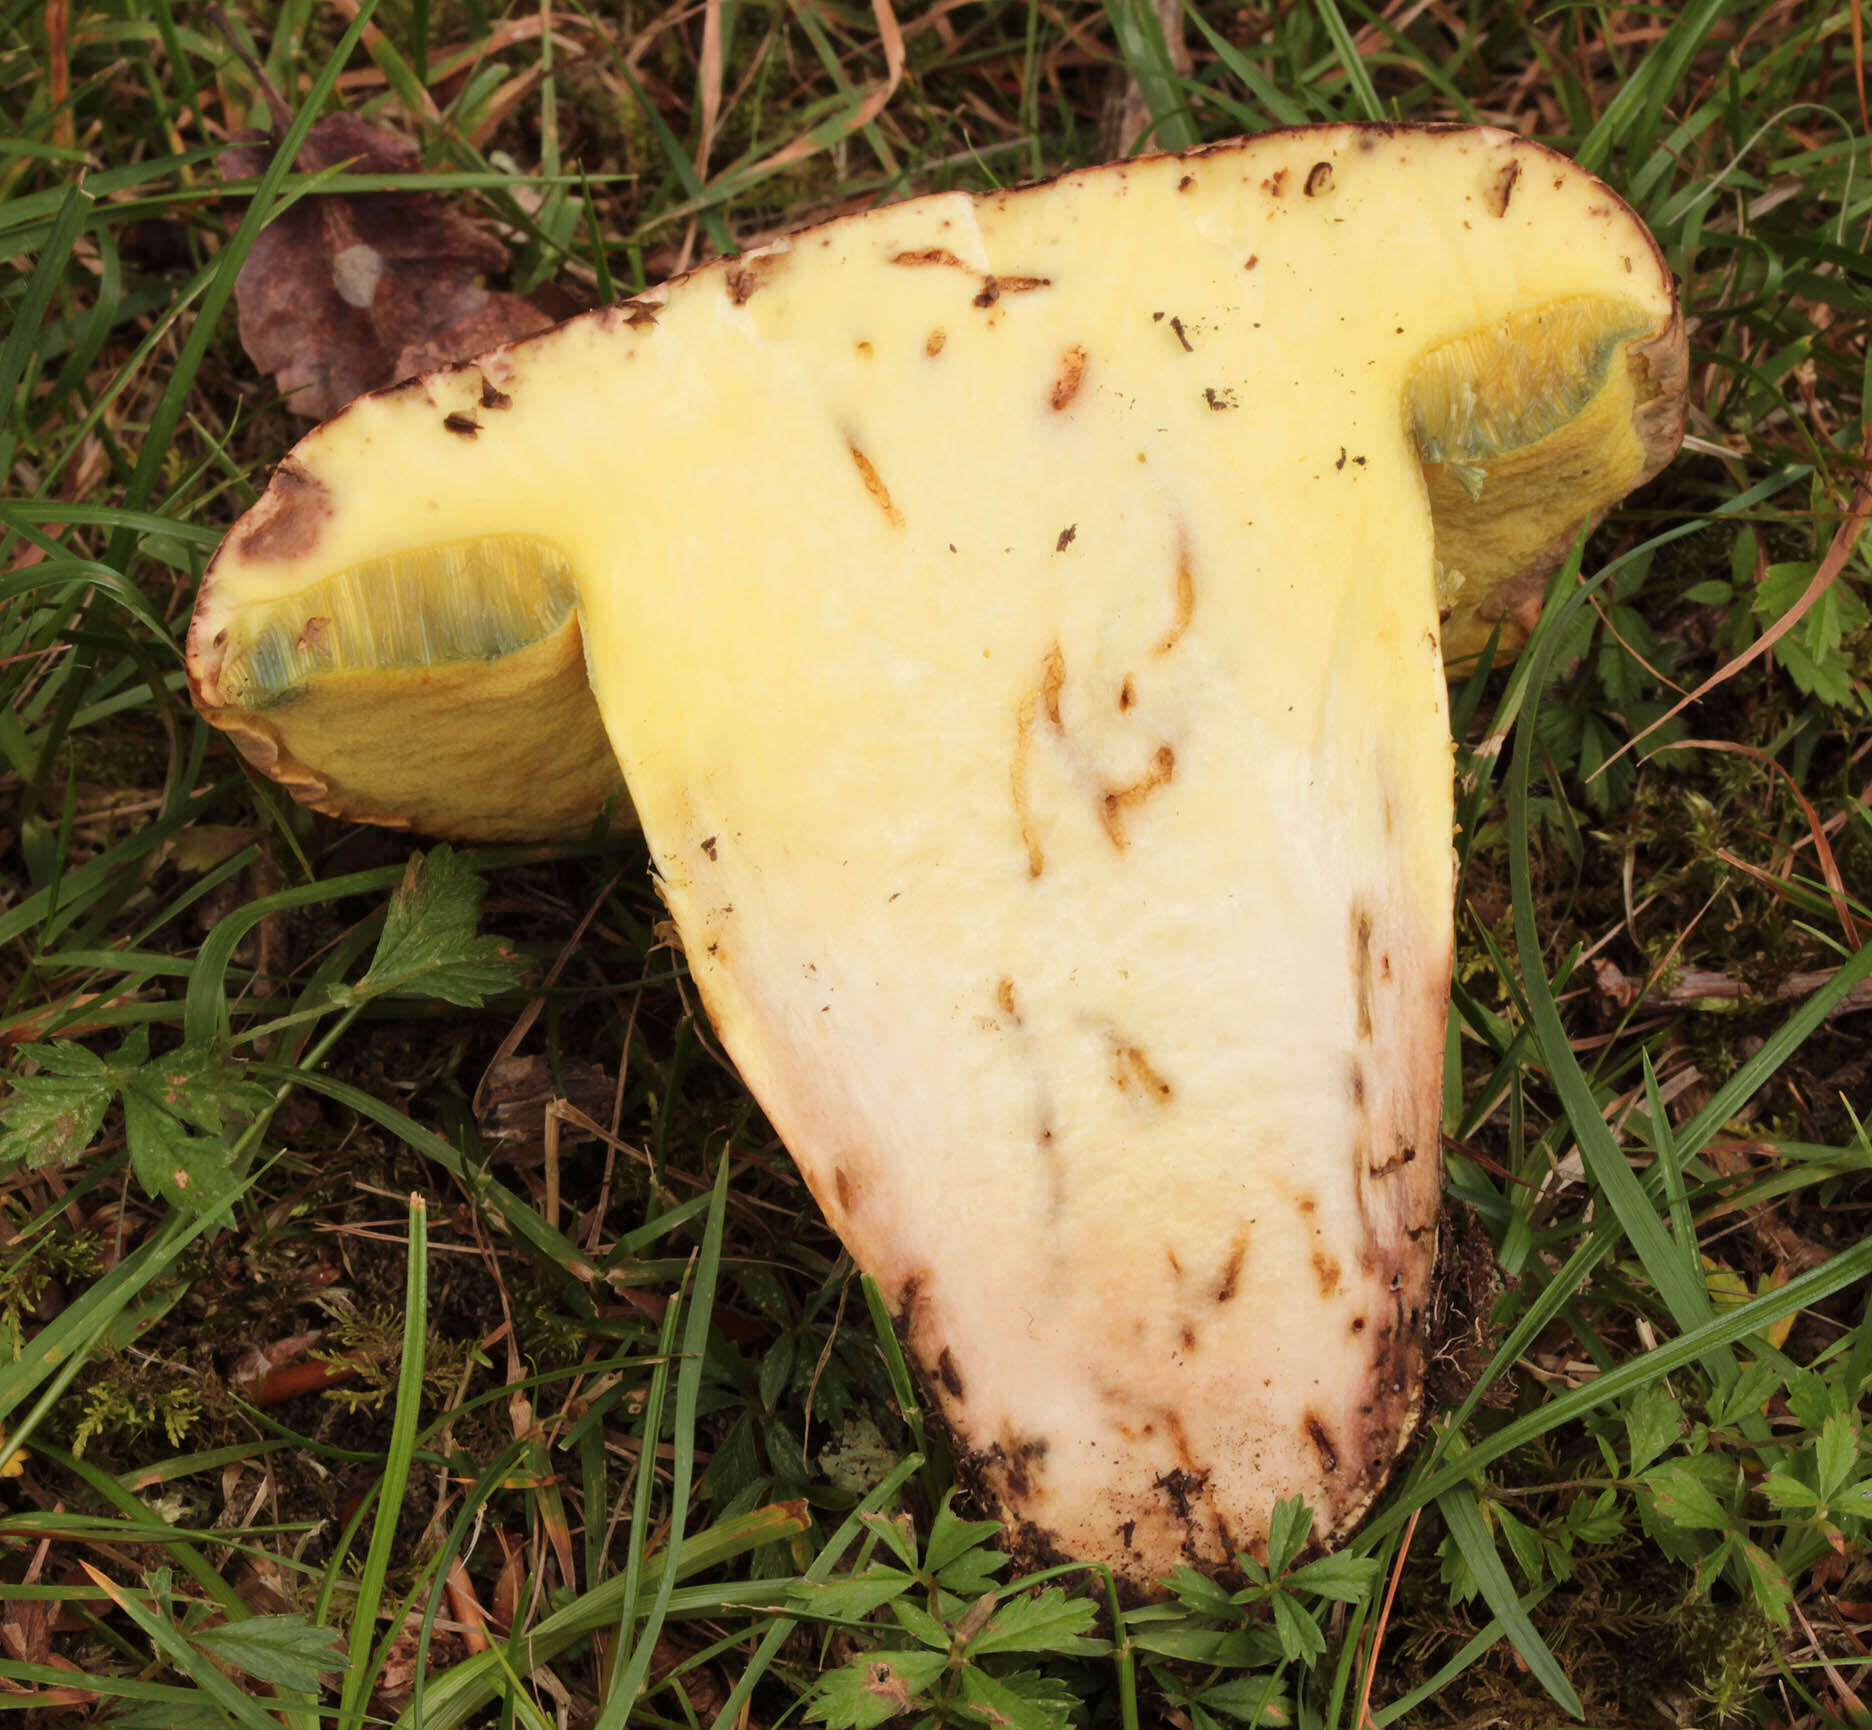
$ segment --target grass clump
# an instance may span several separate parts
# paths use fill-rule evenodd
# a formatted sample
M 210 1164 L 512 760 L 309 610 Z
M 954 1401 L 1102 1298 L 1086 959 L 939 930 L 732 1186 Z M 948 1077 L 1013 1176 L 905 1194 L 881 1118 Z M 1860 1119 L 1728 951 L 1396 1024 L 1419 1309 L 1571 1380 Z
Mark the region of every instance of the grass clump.
M 13 7 L 0 55 L 11 137 L 0 159 L 0 456 L 0 906 L 5 1244 L 0 1246 L 0 1698 L 71 1724 L 761 1723 L 1485 1725 L 1835 1725 L 1863 1719 L 1861 1620 L 1872 1597 L 1867 1072 L 1871 617 L 1865 603 L 1868 137 L 1856 9 L 1713 0 L 1662 10 L 1371 7 L 1340 0 L 1160 14 L 1147 6 L 705 7 L 516 14 L 415 0 L 346 16 L 296 0 L 217 13 L 150 0 L 91 8 Z M 818 216 L 913 192 L 1003 184 L 1123 150 L 1331 118 L 1451 119 L 1516 126 L 1574 153 L 1634 202 L 1682 277 L 1696 370 L 1687 454 L 1590 541 L 1520 663 L 1456 690 L 1464 891 L 1446 1110 L 1450 1192 L 1495 1258 L 1465 1367 L 1400 1480 L 1341 1558 L 1302 1560 L 1306 1510 L 1284 1512 L 1290 1548 L 1234 1595 L 1189 1576 L 1165 1606 L 1131 1611 L 1067 1569 L 1017 1580 L 965 1509 L 879 1313 L 706 1037 L 632 845 L 450 853 L 310 818 L 246 776 L 187 709 L 177 647 L 206 558 L 300 425 L 241 355 L 231 304 L 235 275 L 271 208 L 310 189 L 284 155 L 247 198 L 226 195 L 216 152 L 268 113 L 262 75 L 304 125 L 341 102 L 400 134 L 512 243 L 514 287 L 587 304 Z

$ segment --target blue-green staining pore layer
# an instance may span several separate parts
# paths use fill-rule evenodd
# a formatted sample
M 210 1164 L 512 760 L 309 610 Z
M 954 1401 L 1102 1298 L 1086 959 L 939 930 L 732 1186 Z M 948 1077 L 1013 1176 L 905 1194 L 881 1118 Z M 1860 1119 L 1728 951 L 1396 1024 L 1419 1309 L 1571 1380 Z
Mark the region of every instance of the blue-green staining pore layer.
M 1581 298 L 1558 302 L 1466 333 L 1430 351 L 1416 367 L 1408 395 L 1413 437 L 1425 461 L 1470 464 L 1496 458 L 1542 441 L 1580 414 L 1606 384 L 1610 367 L 1622 344 L 1650 328 L 1647 319 L 1633 308 L 1604 300 Z
M 230 631 L 220 678 L 221 699 L 231 707 L 262 708 L 286 699 L 319 675 L 340 672 L 416 670 L 498 660 L 555 634 L 568 620 L 576 603 L 571 566 L 560 550 L 535 536 L 501 535 L 430 547 L 360 564 L 243 615 Z

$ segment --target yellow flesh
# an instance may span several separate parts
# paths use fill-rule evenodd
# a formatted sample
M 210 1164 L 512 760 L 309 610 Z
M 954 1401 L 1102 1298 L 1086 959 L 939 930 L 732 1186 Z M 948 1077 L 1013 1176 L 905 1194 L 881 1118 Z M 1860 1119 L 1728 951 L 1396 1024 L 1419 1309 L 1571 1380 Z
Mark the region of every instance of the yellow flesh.
M 1438 1201 L 1439 1096 L 1451 917 L 1451 796 L 1431 518 L 1409 405 L 1426 356 L 1550 306 L 1571 351 L 1620 376 L 1611 330 L 1655 331 L 1670 293 L 1636 222 L 1586 176 L 1504 134 L 1319 130 L 1092 172 L 1012 195 L 928 198 L 809 233 L 764 257 L 699 272 L 651 316 L 600 315 L 355 410 L 296 454 L 317 489 L 316 556 L 270 562 L 229 543 L 246 606 L 445 538 L 546 535 L 573 573 L 593 688 L 711 1019 L 858 1262 L 881 1281 L 966 1463 L 1031 1551 L 1105 1561 L 1136 1582 L 1261 1545 L 1274 1499 L 1304 1493 L 1330 1531 L 1366 1507 L 1413 1423 Z M 1511 203 L 1495 209 L 1505 167 L 1527 165 Z

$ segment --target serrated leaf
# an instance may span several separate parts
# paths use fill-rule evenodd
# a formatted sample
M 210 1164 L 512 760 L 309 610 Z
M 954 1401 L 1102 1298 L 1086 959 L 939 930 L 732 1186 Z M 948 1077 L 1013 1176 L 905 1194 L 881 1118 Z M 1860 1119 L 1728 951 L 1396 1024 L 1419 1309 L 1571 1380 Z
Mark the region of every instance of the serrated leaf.
M 0 1109 L 0 1170 L 66 1165 L 80 1158 L 96 1139 L 116 1090 L 115 1081 L 107 1074 L 89 1078 L 59 1075 L 13 1077 L 9 1095 Z
M 922 1644 L 947 1653 L 952 1644 L 952 1637 L 948 1628 L 927 1610 L 910 1598 L 898 1597 L 890 1602 L 891 1613 L 905 1631 Z
M 1630 1470 L 1634 1474 L 1641 1472 L 1667 1450 L 1683 1431 L 1684 1421 L 1681 1407 L 1661 1380 L 1646 1385 L 1635 1392 L 1627 1402 L 1624 1412 Z
M 1831 1509 L 1835 1514 L 1861 1518 L 1872 1517 L 1872 1478 L 1847 1487 L 1831 1500 Z
M 1623 1524 L 1618 1507 L 1618 1492 L 1608 1488 L 1592 1499 L 1578 1498 L 1569 1507 L 1566 1518 L 1568 1528 L 1579 1542 L 1590 1544 L 1605 1544 L 1617 1537 Z
M 20 1048 L 18 1055 L 54 1075 L 77 1079 L 107 1078 L 134 1068 L 147 1058 L 147 1031 L 139 1028 L 131 1037 L 140 1041 L 127 1068 L 124 1059 L 131 1053 L 129 1042 L 120 1050 L 117 1063 L 110 1062 L 88 1048 L 69 1040 L 54 1040 L 48 1043 L 27 1045 Z
M 1853 1475 L 1859 1458 L 1860 1437 L 1857 1423 L 1845 1413 L 1835 1413 L 1826 1420 L 1816 1444 L 1816 1459 L 1818 1483 L 1821 1496 L 1828 1499 Z
M 498 938 L 477 934 L 484 884 L 447 845 L 438 845 L 427 854 L 413 857 L 387 911 L 384 928 L 368 971 L 354 987 L 333 994 L 336 1001 L 355 1002 L 392 993 L 435 998 L 464 1007 L 481 1007 L 487 996 L 512 986 L 520 964 Z
M 1009 1559 L 1005 1552 L 985 1547 L 969 1549 L 941 1570 L 939 1577 L 944 1589 L 960 1597 L 973 1600 L 997 1583 L 994 1576 L 1007 1566 Z
M 886 1566 L 873 1566 L 861 1574 L 825 1582 L 801 1581 L 793 1586 L 790 1594 L 804 1612 L 840 1619 L 858 1619 L 892 1600 L 916 1583 L 916 1577 L 906 1571 Z
M 1291 1701 L 1282 1693 L 1278 1677 L 1257 1677 L 1234 1679 L 1205 1690 L 1198 1698 L 1203 1707 L 1249 1725 L 1285 1727 L 1293 1722 Z
M 917 1568 L 917 1560 L 914 1525 L 907 1513 L 892 1517 L 878 1512 L 859 1515 L 861 1523 L 884 1543 L 905 1567 L 913 1571 Z
M 132 1029 L 115 1055 L 108 1060 L 74 1042 L 61 1040 L 25 1047 L 22 1052 L 50 1073 L 43 1076 L 12 1076 L 9 1095 L 0 1108 L 0 1170 L 67 1164 L 81 1156 L 95 1140 L 113 1097 L 148 1058 L 148 1029 L 140 1026 Z
M 824 1676 L 804 1715 L 809 1721 L 823 1723 L 835 1730 L 868 1730 L 910 1710 L 914 1702 L 942 1673 L 947 1664 L 946 1653 L 892 1652 L 866 1657 Z
M 1368 1596 L 1380 1572 L 1380 1564 L 1374 1559 L 1356 1557 L 1342 1553 L 1321 1558 L 1292 1573 L 1287 1582 L 1290 1587 L 1341 1602 L 1358 1603 Z
M 1270 1629 L 1264 1626 L 1241 1630 L 1210 1630 L 1185 1622 L 1151 1626 L 1133 1626 L 1128 1630 L 1132 1644 L 1140 1650 L 1160 1657 L 1232 1668 L 1260 1668 L 1282 1660 L 1281 1644 Z
M 982 1633 L 969 1644 L 970 1658 L 1004 1652 L 1047 1652 L 1088 1656 L 1101 1654 L 1109 1649 L 1106 1641 L 1085 1637 L 1096 1618 L 1096 1605 L 1085 1599 L 1069 1598 L 1061 1588 L 1047 1588 L 1031 1597 L 1017 1598 L 999 1608 Z
M 1277 1501 L 1271 1518 L 1268 1545 L 1268 1570 L 1273 1577 L 1283 1574 L 1298 1557 L 1305 1546 L 1312 1528 L 1313 1517 L 1302 1496 Z
M 1186 1565 L 1179 1565 L 1164 1581 L 1183 1605 L 1197 1613 L 1227 1617 L 1236 1607 L 1234 1599 L 1209 1577 Z
M 1683 1461 L 1672 1461 L 1652 1469 L 1641 1479 L 1650 1489 L 1658 1512 L 1673 1525 L 1690 1530 L 1728 1530 L 1733 1522 L 1732 1515 L 1701 1476 Z
M 1745 1540 L 1740 1543 L 1739 1549 L 1755 1600 L 1765 1615 L 1779 1627 L 1785 1630 L 1789 1625 L 1789 1611 L 1792 1600 L 1792 1589 L 1786 1575 L 1770 1555 L 1758 1545 Z
M 134 1088 L 124 1095 L 125 1124 L 131 1163 L 140 1183 L 150 1195 L 162 1197 L 189 1214 L 229 1218 L 229 1206 L 241 1188 L 233 1173 L 231 1148 L 219 1137 L 194 1135 L 183 1121 Z
M 1782 1381 L 1781 1373 L 1772 1362 L 1763 1360 L 1748 1364 L 1734 1383 L 1710 1410 L 1710 1422 L 1722 1426 L 1729 1426 L 1761 1410 Z
M 1021 1669 L 999 1673 L 994 1679 L 1028 1705 L 1045 1713 L 1063 1730 L 1072 1724 L 1075 1710 L 1080 1704 L 1079 1698 L 1063 1680 L 1038 1670 Z
M 257 1680 L 279 1687 L 308 1691 L 319 1688 L 321 1672 L 339 1671 L 345 1658 L 336 1630 L 310 1624 L 302 1614 L 258 1615 L 203 1630 L 194 1636 L 196 1644 Z
M 1777 1471 L 1769 1474 L 1762 1484 L 1762 1492 L 1776 1507 L 1806 1513 L 1819 1508 L 1821 1497 L 1812 1487 L 1787 1473 Z
M 1323 1652 L 1325 1647 L 1324 1635 L 1314 1618 L 1287 1592 L 1279 1592 L 1271 1600 L 1274 1626 L 1283 1654 L 1289 1661 L 1309 1664 Z
M 1065 1699 L 1065 1710 L 1061 1709 L 1058 1695 L 1032 1697 L 972 1666 L 962 1670 L 964 1709 L 968 1715 L 996 1730 L 1069 1730 L 1071 1697 Z
M 1000 1521 L 967 1521 L 954 1514 L 952 1492 L 945 1496 L 933 1522 L 925 1559 L 928 1569 L 939 1574 L 966 1553 L 997 1538 L 1001 1531 Z

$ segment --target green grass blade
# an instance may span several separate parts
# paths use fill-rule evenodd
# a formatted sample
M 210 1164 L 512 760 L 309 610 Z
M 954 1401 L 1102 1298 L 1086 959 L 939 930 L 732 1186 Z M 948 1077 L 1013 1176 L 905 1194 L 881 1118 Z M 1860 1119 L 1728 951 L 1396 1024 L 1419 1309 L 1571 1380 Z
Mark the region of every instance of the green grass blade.
M 412 1460 L 424 1385 L 428 1290 L 427 1257 L 427 1204 L 420 1195 L 411 1194 L 408 1206 L 408 1255 L 403 1336 L 391 1433 L 377 1495 L 372 1534 L 357 1590 L 339 1715 L 341 1724 L 363 1724 L 372 1683 L 400 1627 L 391 1627 L 380 1650 L 373 1652 L 376 1619 L 394 1554 Z
M 728 1181 L 734 1163 L 731 1149 L 722 1153 L 687 1308 L 673 1419 L 673 1459 L 671 1497 L 666 1549 L 678 1553 L 682 1544 L 693 1476 L 696 1420 L 720 1266 Z M 657 1638 L 663 1626 L 675 1580 L 674 1571 L 666 1569 L 629 1659 L 613 1683 L 595 1730 L 622 1730 L 647 1680 Z M 646 1426 L 644 1455 L 640 1467 L 646 1483 L 653 1475 L 656 1436 Z
M 1524 1612 L 1469 1485 L 1461 1485 L 1446 1492 L 1437 1499 L 1437 1506 L 1486 1603 L 1534 1676 L 1568 1715 L 1580 1721 L 1585 1717 L 1584 1705 L 1549 1648 Z

